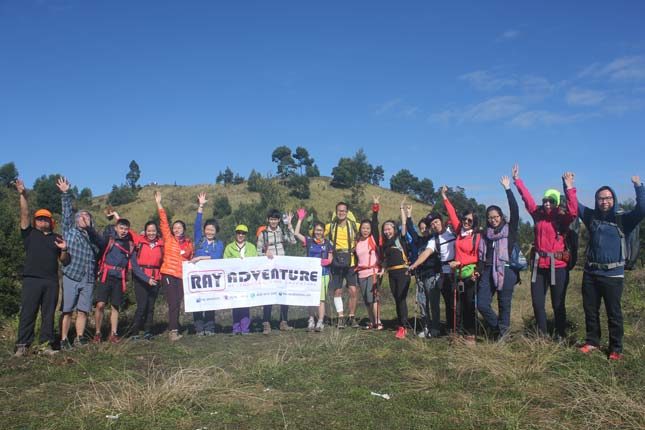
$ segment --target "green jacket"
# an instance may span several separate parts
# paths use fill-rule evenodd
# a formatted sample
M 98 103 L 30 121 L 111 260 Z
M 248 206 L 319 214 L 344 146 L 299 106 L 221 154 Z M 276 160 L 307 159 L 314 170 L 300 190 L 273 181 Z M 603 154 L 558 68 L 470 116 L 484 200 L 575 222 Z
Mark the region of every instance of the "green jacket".
M 240 249 L 238 246 L 237 242 L 232 242 L 227 245 L 224 250 L 223 258 L 242 258 L 242 249 L 244 253 L 244 257 L 253 257 L 258 256 L 257 250 L 255 246 L 251 242 L 246 241 L 244 246 Z

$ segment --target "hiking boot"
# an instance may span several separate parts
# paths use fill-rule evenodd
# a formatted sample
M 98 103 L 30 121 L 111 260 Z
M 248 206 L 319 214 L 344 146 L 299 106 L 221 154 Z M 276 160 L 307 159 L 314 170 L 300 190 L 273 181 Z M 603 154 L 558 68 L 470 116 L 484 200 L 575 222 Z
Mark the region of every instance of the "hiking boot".
M 324 328 L 324 324 L 323 320 L 318 320 L 318 321 L 315 326 L 315 332 L 322 332 Z
M 263 332 L 261 332 L 265 335 L 269 335 L 271 332 L 271 327 L 270 322 L 263 322 Z
M 181 334 L 179 334 L 178 330 L 173 330 L 169 331 L 169 339 L 171 342 L 175 342 L 179 340 L 183 337 Z
M 76 348 L 81 347 L 87 345 L 88 341 L 84 336 L 77 336 L 74 341 L 72 345 L 72 346 Z
M 345 327 L 345 321 L 344 317 L 340 316 L 338 317 L 337 328 L 340 329 L 344 329 Z
M 586 343 L 581 347 L 580 346 L 579 351 L 584 354 L 588 354 L 599 349 L 595 346 L 588 343 Z
M 14 355 L 14 357 L 22 357 L 28 355 L 28 349 L 27 345 L 23 344 L 18 344 L 20 345 L 16 345 L 16 349 Z
M 621 353 L 615 352 L 616 351 L 609 353 L 608 359 L 612 361 L 619 361 L 623 359 L 624 357 L 625 356 Z
M 352 315 L 350 315 L 349 318 L 348 325 L 353 328 L 359 328 L 360 326 L 358 320 Z
M 121 342 L 121 338 L 115 333 L 113 333 L 108 337 L 108 341 L 113 344 L 117 344 Z
M 294 327 L 290 326 L 289 326 L 287 321 L 281 321 L 279 325 L 280 332 L 281 331 L 289 331 L 294 330 Z
M 314 317 L 309 317 L 307 329 L 310 333 L 311 332 L 315 330 L 315 322 Z
M 73 349 L 73 347 L 69 340 L 66 338 L 67 339 L 62 339 L 60 343 L 60 350 L 63 351 L 69 351 Z
M 405 338 L 407 334 L 407 330 L 403 326 L 399 326 L 395 335 L 396 338 L 399 339 L 403 339 Z
M 96 333 L 93 338 L 92 337 L 91 343 L 96 344 L 98 344 L 102 342 L 102 338 L 100 333 Z

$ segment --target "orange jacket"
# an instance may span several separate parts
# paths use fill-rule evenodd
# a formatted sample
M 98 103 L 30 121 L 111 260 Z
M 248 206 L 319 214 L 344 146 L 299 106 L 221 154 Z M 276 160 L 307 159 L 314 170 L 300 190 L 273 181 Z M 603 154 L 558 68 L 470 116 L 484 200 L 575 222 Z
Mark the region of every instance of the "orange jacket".
M 158 209 L 160 221 L 160 227 L 162 235 L 164 239 L 164 253 L 163 262 L 160 270 L 162 274 L 171 276 L 182 279 L 182 263 L 191 259 L 193 254 L 193 244 L 189 239 L 185 238 L 181 241 L 176 238 L 171 231 L 165 210 L 163 208 Z

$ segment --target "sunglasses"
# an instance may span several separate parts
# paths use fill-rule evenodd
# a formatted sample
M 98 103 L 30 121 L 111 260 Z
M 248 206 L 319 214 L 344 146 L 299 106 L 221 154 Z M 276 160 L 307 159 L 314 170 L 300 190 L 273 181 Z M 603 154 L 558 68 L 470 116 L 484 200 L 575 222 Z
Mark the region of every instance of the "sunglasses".
M 550 198 L 546 198 L 542 200 L 543 204 L 549 203 L 553 205 L 555 205 L 555 200 Z
M 244 235 L 244 237 L 247 233 L 246 232 L 238 231 L 235 233 L 238 235 Z
M 464 217 L 463 219 L 462 217 L 462 222 L 465 224 L 472 224 L 473 222 L 473 218 Z

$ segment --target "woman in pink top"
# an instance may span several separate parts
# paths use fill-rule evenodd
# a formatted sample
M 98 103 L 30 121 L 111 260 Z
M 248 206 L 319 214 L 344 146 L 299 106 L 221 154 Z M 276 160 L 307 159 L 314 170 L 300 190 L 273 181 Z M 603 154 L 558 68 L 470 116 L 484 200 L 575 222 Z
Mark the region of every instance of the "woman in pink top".
M 566 195 L 566 210 L 559 209 L 560 199 L 559 191 L 552 189 L 547 189 L 542 199 L 542 205 L 538 206 L 519 176 L 519 167 L 516 163 L 512 171 L 514 182 L 525 204 L 526 210 L 532 217 L 535 225 L 534 262 L 532 270 L 531 289 L 532 302 L 539 334 L 547 335 L 547 321 L 545 309 L 545 302 L 546 294 L 550 289 L 552 305 L 554 313 L 557 336 L 563 339 L 566 335 L 566 310 L 565 306 L 567 267 L 570 255 L 565 245 L 565 238 L 571 222 L 575 220 L 578 214 L 578 208 L 576 192 L 574 185 L 574 174 L 570 172 L 564 173 L 562 177 Z
M 374 328 L 378 330 L 382 330 L 383 326 L 380 320 L 378 293 L 378 280 L 381 275 L 379 248 L 378 212 L 380 208 L 379 199 L 376 195 L 373 199 L 372 212 L 372 220 L 362 220 L 360 224 L 360 234 L 358 238 L 355 250 L 357 261 L 356 271 L 358 275 L 358 281 L 362 297 L 366 306 L 370 320 L 366 328 L 370 329 Z

